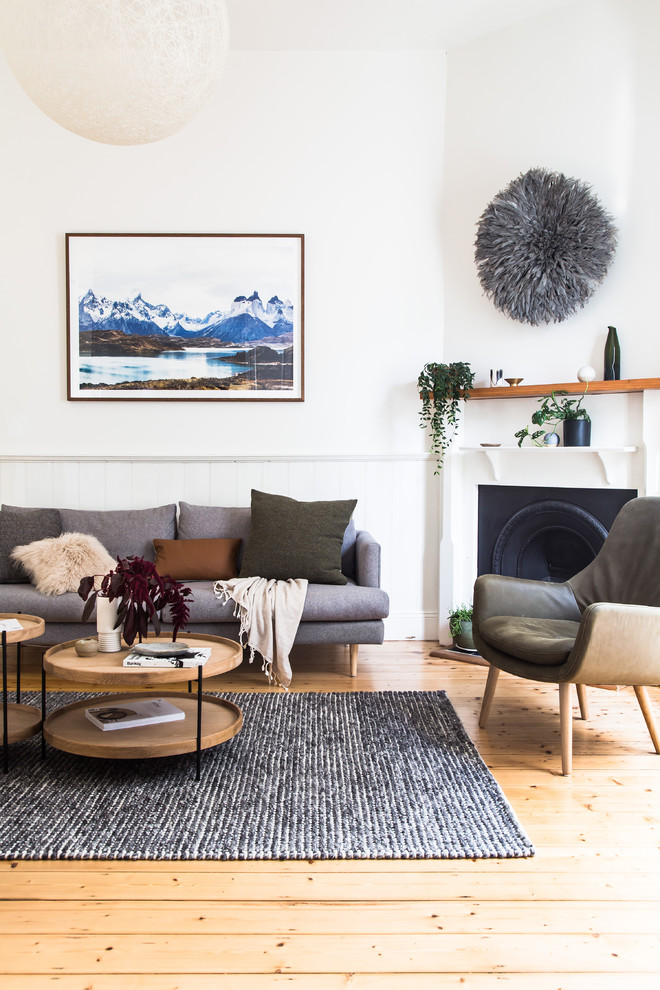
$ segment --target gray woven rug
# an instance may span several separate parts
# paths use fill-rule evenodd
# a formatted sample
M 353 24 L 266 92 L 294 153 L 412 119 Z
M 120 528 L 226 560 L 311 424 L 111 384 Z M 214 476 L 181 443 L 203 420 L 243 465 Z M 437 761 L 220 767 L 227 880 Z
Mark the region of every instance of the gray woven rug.
M 40 736 L 11 746 L 9 774 L 1 778 L 0 857 L 6 859 L 359 859 L 524 857 L 535 852 L 496 782 L 481 759 L 444 692 L 269 693 L 222 694 L 242 707 L 245 726 L 236 737 L 202 754 L 202 780 L 194 781 L 194 755 L 139 761 L 100 760 L 71 755 L 49 748 L 47 761 L 41 761 Z M 57 697 L 61 704 L 84 696 L 78 694 Z

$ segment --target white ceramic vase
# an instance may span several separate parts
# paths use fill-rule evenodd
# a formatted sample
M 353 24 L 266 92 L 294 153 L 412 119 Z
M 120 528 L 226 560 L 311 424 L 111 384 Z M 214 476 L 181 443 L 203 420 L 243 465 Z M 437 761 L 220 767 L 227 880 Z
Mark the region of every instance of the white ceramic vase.
M 96 601 L 96 613 L 98 644 L 99 652 L 118 652 L 121 648 L 121 629 L 114 629 L 117 619 L 118 599 L 110 600 L 106 597 L 98 595 Z

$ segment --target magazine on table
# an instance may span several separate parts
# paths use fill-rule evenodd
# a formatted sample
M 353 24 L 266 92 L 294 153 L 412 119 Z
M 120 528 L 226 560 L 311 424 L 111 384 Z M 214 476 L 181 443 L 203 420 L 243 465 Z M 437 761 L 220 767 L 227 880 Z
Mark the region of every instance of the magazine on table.
M 185 719 L 185 712 L 164 699 L 157 698 L 96 706 L 85 710 L 85 716 L 95 725 L 104 731 L 138 727 Z
M 211 656 L 211 648 L 189 649 L 174 656 L 163 655 L 159 656 L 148 656 L 132 651 L 123 659 L 123 667 L 177 668 L 194 668 L 204 665 Z
M 5 631 L 7 632 L 21 630 L 23 627 L 20 622 L 16 619 L 6 619 L 4 620 L 0 620 L 0 632 Z

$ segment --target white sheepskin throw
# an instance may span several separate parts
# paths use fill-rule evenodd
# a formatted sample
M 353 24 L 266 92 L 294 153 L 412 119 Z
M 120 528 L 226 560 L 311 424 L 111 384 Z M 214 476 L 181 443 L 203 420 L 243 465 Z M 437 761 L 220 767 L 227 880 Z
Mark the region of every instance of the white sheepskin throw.
M 58 595 L 67 592 L 76 592 L 82 577 L 94 575 L 103 575 L 116 567 L 116 562 L 96 537 L 76 532 L 67 532 L 57 537 L 45 539 L 14 548 L 11 557 L 25 568 L 37 590 L 45 595 Z

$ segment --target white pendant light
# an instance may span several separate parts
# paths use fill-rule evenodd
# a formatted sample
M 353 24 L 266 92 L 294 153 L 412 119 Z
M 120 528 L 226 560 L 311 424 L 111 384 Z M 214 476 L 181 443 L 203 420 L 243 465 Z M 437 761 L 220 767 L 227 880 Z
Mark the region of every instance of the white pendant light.
M 209 100 L 222 74 L 228 45 L 228 24 L 225 0 L 0 0 L 0 42 L 13 72 L 25 92 L 49 117 L 76 134 L 106 144 L 136 145 L 160 140 L 182 129 Z

